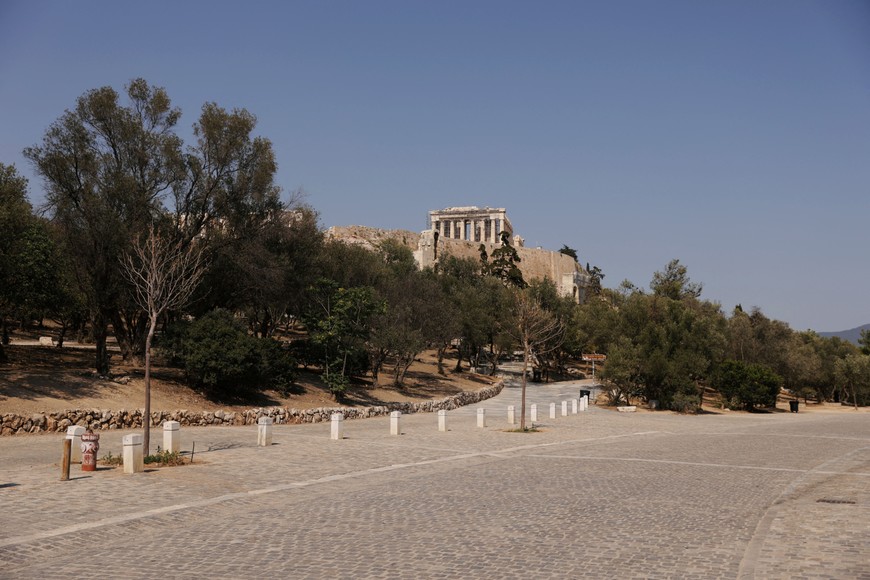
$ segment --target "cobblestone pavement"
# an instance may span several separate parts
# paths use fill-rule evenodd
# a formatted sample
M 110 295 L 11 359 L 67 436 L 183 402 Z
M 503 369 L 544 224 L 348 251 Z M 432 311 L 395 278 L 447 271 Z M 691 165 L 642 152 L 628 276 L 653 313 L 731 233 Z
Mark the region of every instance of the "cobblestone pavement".
M 539 433 L 510 433 L 505 407 L 518 404 L 519 389 L 510 385 L 497 398 L 449 413 L 448 432 L 438 432 L 434 413 L 402 416 L 402 436 L 389 436 L 389 418 L 345 422 L 345 440 L 330 441 L 328 423 L 274 426 L 274 445 L 256 448 L 256 427 L 183 428 L 182 449 L 196 448 L 194 464 L 130 475 L 108 468 L 86 475 L 74 464 L 72 481 L 59 482 L 62 434 L 0 438 L 0 578 L 86 577 L 127 578 L 530 578 L 870 578 L 870 413 L 676 416 L 664 412 L 624 414 L 592 406 L 587 412 L 549 418 L 549 402 L 566 399 L 587 383 L 530 385 L 529 402 L 539 404 Z M 119 454 L 123 430 L 102 433 L 100 454 Z M 476 407 L 487 408 L 487 428 L 476 428 Z M 151 438 L 158 444 L 163 436 L 156 429 Z

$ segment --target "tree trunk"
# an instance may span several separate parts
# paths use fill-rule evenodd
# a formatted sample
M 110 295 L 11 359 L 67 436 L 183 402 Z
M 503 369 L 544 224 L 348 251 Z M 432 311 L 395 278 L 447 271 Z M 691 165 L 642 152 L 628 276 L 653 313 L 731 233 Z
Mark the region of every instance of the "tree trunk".
M 526 427 L 525 423 L 526 411 L 525 412 L 526 404 L 527 371 L 528 370 L 529 354 L 530 349 L 528 344 L 525 340 L 523 345 L 524 353 L 524 360 L 522 376 L 521 389 L 520 430 L 525 431 Z
M 150 433 L 151 411 L 151 386 L 150 379 L 151 357 L 151 345 L 157 322 L 156 316 L 153 316 L 150 321 L 148 333 L 145 340 L 145 410 L 143 420 L 143 426 L 144 430 L 143 437 L 143 448 L 145 456 L 150 455 Z
M 107 375 L 109 372 L 109 356 L 106 343 L 108 332 L 106 319 L 103 315 L 99 314 L 94 317 L 92 330 L 94 335 L 95 347 L 95 370 L 100 375 Z
M 437 350 L 437 370 L 438 374 L 442 375 L 446 374 L 443 363 L 447 346 L 448 345 L 441 345 Z
M 125 361 L 129 361 L 140 363 L 142 352 L 144 349 L 144 341 L 145 333 L 148 327 L 148 316 L 143 313 L 131 316 L 126 316 L 120 312 L 112 312 L 111 319 L 120 350 Z
M 58 335 L 57 348 L 60 349 L 64 346 L 63 345 L 68 327 L 68 324 L 66 320 L 61 322 L 61 326 Z

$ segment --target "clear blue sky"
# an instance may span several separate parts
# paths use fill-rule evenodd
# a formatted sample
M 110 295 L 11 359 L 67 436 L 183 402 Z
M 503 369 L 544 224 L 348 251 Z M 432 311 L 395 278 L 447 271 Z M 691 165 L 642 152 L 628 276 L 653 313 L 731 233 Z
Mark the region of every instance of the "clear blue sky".
M 388 228 L 425 229 L 427 210 L 457 205 L 506 207 L 516 229 L 531 245 L 576 247 L 582 260 L 601 267 L 611 288 L 626 278 L 643 287 L 671 258 L 679 258 L 705 287 L 704 296 L 721 302 L 724 308 L 757 306 L 796 329 L 839 330 L 870 322 L 870 2 L 849 0 L 518 2 L 499 1 L 125 2 L 0 0 L 0 161 L 14 164 L 31 179 L 32 198 L 39 204 L 43 187 L 21 155 L 22 148 L 39 142 L 47 126 L 87 90 L 108 84 L 119 89 L 135 76 L 164 87 L 184 113 L 182 124 L 187 132 L 205 101 L 251 110 L 259 118 L 258 133 L 272 139 L 280 165 L 278 181 L 286 191 L 304 187 L 324 226 L 358 224 Z

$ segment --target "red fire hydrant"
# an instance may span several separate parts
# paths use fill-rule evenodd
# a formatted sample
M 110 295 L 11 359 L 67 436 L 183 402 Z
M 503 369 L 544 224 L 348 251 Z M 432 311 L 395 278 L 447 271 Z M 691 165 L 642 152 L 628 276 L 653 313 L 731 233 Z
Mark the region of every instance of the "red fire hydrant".
M 82 467 L 82 471 L 96 471 L 97 453 L 99 449 L 99 443 L 100 435 L 89 429 L 81 435 Z

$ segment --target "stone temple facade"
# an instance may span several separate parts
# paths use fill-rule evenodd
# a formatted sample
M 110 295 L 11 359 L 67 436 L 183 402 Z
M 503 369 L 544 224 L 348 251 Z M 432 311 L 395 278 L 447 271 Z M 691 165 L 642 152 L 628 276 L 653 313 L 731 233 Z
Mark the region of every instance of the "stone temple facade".
M 403 244 L 412 250 L 419 268 L 435 267 L 444 255 L 480 260 L 479 247 L 483 244 L 489 254 L 501 244 L 501 234 L 506 231 L 511 237 L 520 259 L 519 267 L 527 281 L 547 278 L 553 282 L 562 296 L 571 297 L 575 302 L 584 303 L 591 278 L 578 262 L 569 256 L 545 249 L 524 247 L 522 238 L 514 234 L 512 225 L 504 208 L 453 207 L 429 212 L 430 228 L 418 234 L 405 230 L 383 230 L 361 226 L 330 227 L 326 236 L 375 250 L 387 238 Z
M 502 232 L 513 235 L 513 228 L 504 208 L 479 208 L 475 206 L 451 207 L 440 210 L 433 210 L 429 212 L 429 221 L 430 229 L 437 233 L 439 237 L 474 242 L 488 242 L 495 243 L 500 241 Z

